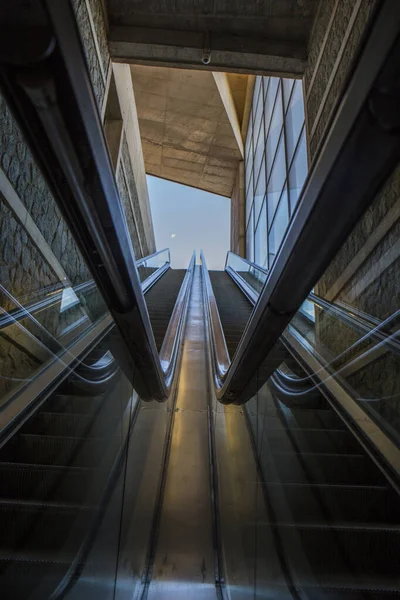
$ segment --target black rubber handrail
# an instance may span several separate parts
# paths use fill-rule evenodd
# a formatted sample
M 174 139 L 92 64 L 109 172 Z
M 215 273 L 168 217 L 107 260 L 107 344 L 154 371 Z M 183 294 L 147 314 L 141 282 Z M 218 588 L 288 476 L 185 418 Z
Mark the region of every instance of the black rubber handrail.
M 116 182 L 73 11 L 69 0 L 45 0 L 39 3 L 28 3 L 25 11 L 21 11 L 19 4 L 11 4 L 0 14 L 0 83 L 1 89 L 50 188 L 55 199 L 119 331 L 121 339 L 120 358 L 125 374 L 134 385 L 142 399 L 164 401 L 168 399 L 169 389 L 158 353 L 135 261 L 133 248 Z
M 293 217 L 232 361 L 227 367 L 219 337 L 217 319 L 213 319 L 212 296 L 206 298 L 207 321 L 213 348 L 213 367 L 215 392 L 219 402 L 241 404 L 247 401 L 270 376 L 282 361 L 282 347 L 276 342 L 329 265 L 352 230 L 400 159 L 400 125 L 398 115 L 398 106 L 400 102 L 400 13 L 397 0 L 383 0 L 364 45 L 320 154 L 312 166 Z M 202 268 L 205 293 L 209 292 L 205 264 Z

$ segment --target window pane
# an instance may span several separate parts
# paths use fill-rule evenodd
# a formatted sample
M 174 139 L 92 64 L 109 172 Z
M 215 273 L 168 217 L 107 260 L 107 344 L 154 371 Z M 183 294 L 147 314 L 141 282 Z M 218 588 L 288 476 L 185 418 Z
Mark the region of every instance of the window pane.
M 246 233 L 246 258 L 251 261 L 255 260 L 254 259 L 254 228 L 253 217 L 254 211 L 252 208 Z
M 271 118 L 274 106 L 277 91 L 279 83 L 279 78 L 271 77 L 266 98 L 265 105 L 265 121 L 264 119 L 265 127 L 266 134 L 267 136 L 270 125 Z
M 258 138 L 260 130 L 260 126 L 262 122 L 263 112 L 262 89 L 259 95 L 256 106 L 255 113 L 253 128 L 254 141 L 253 143 L 255 144 Z
M 248 130 L 246 140 L 245 151 L 246 163 L 247 165 L 250 158 L 251 160 L 252 152 L 252 141 L 253 143 L 252 137 L 252 133 L 253 131 L 251 118 L 250 117 Z
M 267 188 L 268 196 L 268 220 L 270 224 L 272 222 L 278 201 L 279 200 L 286 176 L 286 168 L 284 146 L 284 138 L 282 134 L 279 144 L 274 164 L 271 173 Z
M 265 155 L 263 155 L 263 159 L 258 180 L 256 187 L 254 198 L 255 210 L 255 222 L 257 222 L 260 209 L 262 201 L 265 195 L 266 189 L 265 165 L 264 161 L 265 159 Z
M 250 180 L 252 172 L 252 160 L 248 160 L 250 161 L 246 164 L 245 171 L 245 190 L 247 193 L 248 187 L 249 189 Z
M 266 200 L 264 199 L 260 215 L 255 234 L 255 251 L 254 262 L 263 267 L 267 267 L 267 228 L 266 205 Z
M 303 93 L 301 81 L 296 81 L 294 87 L 293 93 L 290 102 L 286 117 L 286 137 L 287 143 L 288 163 L 290 164 L 302 126 L 304 122 L 304 112 Z
M 285 111 L 286 111 L 289 101 L 294 81 L 293 79 L 282 79 L 282 83 L 284 100 L 284 107 Z
M 269 265 L 271 266 L 273 261 L 275 258 L 287 228 L 289 220 L 287 192 L 285 190 L 282 195 L 269 235 Z
M 263 77 L 263 82 L 264 96 L 264 100 L 266 96 L 267 95 L 269 83 L 270 77 Z
M 281 92 L 279 88 L 270 128 L 267 140 L 266 150 L 267 168 L 267 175 L 271 168 L 282 127 L 283 121 L 283 116 L 281 100 Z
M 264 154 L 264 148 L 265 142 L 263 134 L 263 130 L 259 136 L 255 150 L 254 163 L 254 174 L 255 182 L 257 179 L 259 174 L 262 161 Z
M 252 174 L 251 172 L 250 182 L 246 195 L 246 222 L 247 222 L 250 211 L 252 205 L 254 193 L 253 195 L 253 179 Z
M 293 213 L 299 197 L 308 172 L 306 142 L 305 129 L 304 127 L 301 137 L 294 159 L 292 163 L 289 175 L 290 201 L 291 214 Z

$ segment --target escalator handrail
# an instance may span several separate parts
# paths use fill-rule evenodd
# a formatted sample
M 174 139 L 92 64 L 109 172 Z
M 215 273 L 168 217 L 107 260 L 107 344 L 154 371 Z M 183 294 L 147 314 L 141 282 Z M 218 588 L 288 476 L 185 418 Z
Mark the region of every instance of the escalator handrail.
M 23 52 L 16 61 L 12 47 L 0 48 L 0 84 L 1 90 L 51 191 L 121 335 L 121 354 L 126 375 L 135 385 L 142 398 L 166 401 L 168 396 L 160 361 L 136 265 L 132 241 L 117 184 L 74 13 L 70 0 L 44 0 L 40 23 L 34 10 L 21 11 L 12 4 L 1 24 L 2 30 L 13 29 L 15 46 L 27 39 Z
M 388 325 L 400 315 L 400 310 L 397 311 L 387 319 L 381 320 L 351 308 L 344 305 L 340 305 L 322 298 L 312 291 L 307 298 L 309 302 L 332 314 L 354 330 L 360 332 L 363 336 L 364 341 L 369 337 L 374 341 L 387 347 L 392 352 L 396 354 L 400 354 L 400 343 L 393 337 L 393 333 Z M 231 277 L 245 295 L 254 306 L 257 302 L 258 296 L 253 291 L 248 282 L 243 279 L 239 273 L 228 267 L 225 270 Z
M 196 255 L 194 251 L 178 294 L 159 354 L 162 370 L 164 374 L 166 386 L 169 394 L 172 385 L 178 357 L 178 353 L 185 323 L 189 304 L 189 300 L 195 267 Z
M 280 336 L 320 278 L 397 164 L 400 156 L 400 131 L 394 124 L 400 93 L 396 83 L 400 65 L 400 16 L 396 1 L 384 0 L 380 6 L 361 51 L 324 142 L 323 150 L 312 164 L 294 213 L 269 272 L 268 276 L 231 363 L 224 373 L 216 357 L 222 341 L 215 338 L 217 319 L 210 309 L 210 296 L 205 301 L 212 344 L 215 348 L 213 369 L 215 393 L 221 403 L 244 403 L 254 394 L 249 385 L 258 369 L 262 364 L 262 376 L 266 381 L 275 369 L 279 350 L 276 345 Z M 257 386 L 263 382 L 258 377 Z M 204 285 L 205 294 L 210 290 Z
M 206 263 L 205 257 L 202 249 L 200 253 L 203 287 L 203 293 L 207 324 L 211 337 L 212 342 L 211 347 L 214 360 L 214 366 L 215 382 L 217 387 L 222 387 L 225 376 L 230 366 L 231 362 L 221 322 L 217 304 Z
M 229 256 L 234 256 L 238 258 L 242 261 L 246 263 L 253 268 L 267 275 L 268 275 L 269 271 L 263 267 L 260 266 L 254 262 L 251 261 L 231 251 L 228 251 L 227 254 L 225 264 L 225 271 L 228 264 Z
M 70 288 L 62 286 L 56 291 L 49 292 L 46 297 L 39 301 L 33 302 L 22 309 L 18 308 L 12 310 L 0 317 L 0 331 L 12 325 L 16 322 L 26 318 L 28 311 L 31 315 L 53 306 L 61 301 L 63 293 L 66 289 L 71 289 L 75 294 L 87 292 L 96 286 L 94 280 L 89 280 L 74 287 Z
M 400 310 L 398 310 L 387 319 L 383 320 L 373 319 L 369 320 L 360 316 L 357 312 L 353 312 L 351 309 L 326 300 L 311 292 L 308 297 L 309 301 L 337 317 L 346 324 L 349 325 L 355 330 L 369 337 L 378 343 L 382 343 L 391 351 L 400 355 L 400 343 L 393 336 L 392 332 L 388 333 L 385 329 L 386 322 L 392 321 L 400 315 Z M 376 320 L 376 324 L 372 323 Z
M 65 290 L 72 290 L 76 295 L 84 293 L 96 288 L 95 281 L 92 279 L 76 285 L 75 287 L 67 286 L 61 282 L 57 288 L 52 287 L 51 291 L 47 292 L 44 298 L 38 301 L 35 301 L 22 308 L 19 307 L 9 311 L 0 318 L 0 331 L 26 318 L 28 313 L 33 315 L 45 309 L 50 308 L 61 301 Z M 144 294 L 153 286 L 169 267 L 169 262 L 160 267 L 150 276 L 140 283 Z M 145 257 L 136 263 L 136 265 L 156 255 L 170 249 L 165 249 Z
M 136 261 L 136 264 L 137 268 L 141 266 L 144 263 L 158 255 L 164 252 L 168 252 L 168 261 L 165 261 L 169 263 L 171 262 L 170 255 L 170 250 L 169 248 L 165 248 L 163 249 L 155 252 L 140 259 Z

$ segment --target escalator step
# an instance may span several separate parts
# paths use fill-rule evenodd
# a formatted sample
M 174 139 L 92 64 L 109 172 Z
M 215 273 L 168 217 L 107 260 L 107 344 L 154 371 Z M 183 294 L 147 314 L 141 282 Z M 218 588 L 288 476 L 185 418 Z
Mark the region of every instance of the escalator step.
M 14 558 L 0 557 L 1 596 L 2 600 L 24 600 L 27 598 L 31 598 L 33 593 L 40 590 L 40 597 L 44 599 L 50 598 L 55 589 L 67 572 L 70 565 L 69 561 L 64 563 L 55 561 L 53 556 L 48 561 L 31 558 L 23 560 Z
M 385 600 L 400 599 L 400 591 L 395 590 L 359 589 L 352 590 L 340 588 L 316 587 L 299 587 L 298 589 L 302 591 L 302 597 L 307 598 L 307 600 Z
M 292 452 L 300 452 L 325 454 L 358 454 L 362 452 L 359 444 L 355 438 L 349 431 L 339 430 L 333 430 L 299 429 L 291 428 L 290 430 L 278 429 L 265 429 L 265 437 L 271 451 Z
M 366 524 L 370 523 L 381 524 L 388 523 L 393 524 L 400 523 L 400 500 L 398 495 L 390 488 L 383 486 L 356 486 L 322 485 L 274 484 L 268 484 L 268 495 L 277 515 L 287 514 L 287 518 L 297 524 L 310 524 L 317 522 L 334 523 L 332 522 Z
M 0 551 L 2 556 L 9 556 L 13 553 L 21 554 L 28 556 L 53 555 L 53 559 L 72 560 L 80 546 L 81 540 L 81 534 L 74 526 L 80 516 L 87 522 L 92 518 L 93 510 L 77 507 L 70 507 L 52 506 L 16 503 L 0 503 Z
M 342 419 L 332 410 L 317 410 L 298 408 L 286 408 L 280 402 L 282 416 L 285 423 L 288 427 L 312 429 L 340 429 L 347 430 L 346 426 Z
M 95 397 L 75 396 L 64 394 L 55 394 L 48 399 L 42 409 L 49 412 L 68 413 L 91 415 L 95 413 L 100 407 L 104 400 L 99 396 Z
M 363 455 L 327 454 L 301 454 L 278 452 L 271 455 L 263 450 L 260 460 L 266 482 L 279 483 L 318 483 L 351 485 L 355 486 L 360 485 L 381 484 L 385 481 L 383 476 L 377 468 L 372 464 L 370 459 Z
M 70 464 L 80 467 L 96 467 L 101 459 L 105 451 L 105 444 L 103 439 L 45 436 L 20 433 L 4 446 L 0 452 L 0 461 L 33 464 L 66 466 Z
M 85 415 L 56 413 L 50 412 L 40 412 L 33 417 L 21 430 L 25 433 L 35 433 L 41 435 L 84 437 L 90 432 L 92 437 L 98 437 L 106 434 L 108 428 L 110 430 L 111 420 L 108 414 L 101 414 L 95 418 Z
M 276 526 L 286 547 L 299 550 L 291 552 L 291 564 L 298 580 L 304 586 L 313 584 L 312 579 L 323 586 L 331 586 L 348 589 L 355 588 L 398 590 L 398 586 L 400 529 L 376 529 L 362 530 L 354 528 L 298 527 L 288 526 L 280 524 Z
M 39 501 L 45 499 L 50 499 L 55 502 L 70 503 L 83 503 L 91 504 L 97 502 L 100 492 L 100 484 L 98 475 L 95 469 L 72 467 L 43 466 L 30 464 L 8 463 L 0 463 L 0 500 L 22 500 Z

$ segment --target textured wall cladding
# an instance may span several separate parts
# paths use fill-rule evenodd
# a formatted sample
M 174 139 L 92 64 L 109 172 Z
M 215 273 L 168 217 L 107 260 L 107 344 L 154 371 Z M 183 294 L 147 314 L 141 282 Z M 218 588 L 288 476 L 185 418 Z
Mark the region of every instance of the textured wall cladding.
M 376 199 L 367 210 L 354 229 L 352 233 L 348 238 L 327 269 L 318 284 L 318 294 L 324 296 L 340 276 L 346 267 L 361 249 L 387 213 L 393 206 L 400 197 L 400 164 L 394 171 L 378 194 Z
M 3 99 L 0 95 L 0 120 L 2 124 L 0 151 L 1 165 L 16 192 L 38 227 L 49 246 L 69 277 L 70 281 L 74 284 L 87 280 L 90 275 L 78 250 L 72 236 L 67 227 L 45 181 L 36 165 L 30 152 L 26 145 L 17 125 Z
M 81 2 L 75 1 L 73 5 L 75 11 L 77 23 L 81 38 L 87 63 L 96 101 L 100 111 L 105 93 L 105 86 L 98 56 L 93 38 L 92 31 L 86 5 L 85 0 L 79 1 Z
M 307 107 L 309 123 L 309 130 L 311 131 L 315 121 L 316 116 L 321 104 L 322 99 L 336 59 L 341 47 L 342 41 L 349 23 L 350 18 L 354 8 L 355 3 L 341 0 L 336 11 L 333 23 L 318 68 L 315 78 L 314 83 L 307 101 Z
M 0 282 L 7 290 L 17 297 L 40 290 L 43 287 L 57 283 L 57 277 L 27 235 L 24 229 L 15 218 L 13 213 L 4 202 L 0 200 Z M 1 306 L 6 310 L 17 308 L 1 294 Z
M 131 197 L 132 204 L 138 231 L 140 238 L 141 245 L 143 249 L 143 256 L 149 255 L 149 251 L 142 216 L 136 184 L 132 167 L 128 145 L 125 136 L 124 137 L 122 147 L 122 158 L 126 173 L 127 183 Z M 137 254 L 137 258 L 142 256 Z
M 352 65 L 358 49 L 364 32 L 376 4 L 376 0 L 363 0 L 358 13 L 346 46 L 346 50 L 343 54 L 336 74 L 331 85 L 330 92 L 327 97 L 316 128 L 310 144 L 310 151 L 312 158 L 316 155 L 327 125 L 335 108 L 337 102 L 341 95 L 345 82 L 351 71 Z
M 129 195 L 128 188 L 123 169 L 120 167 L 117 174 L 117 183 L 121 200 L 127 223 L 129 234 L 130 234 L 136 259 L 141 258 L 141 252 L 138 235 L 135 224 L 132 212 Z
M 96 33 L 103 70 L 105 76 L 107 76 L 110 60 L 108 45 L 108 40 L 101 0 L 89 0 L 89 4 Z
M 317 13 L 309 44 L 307 66 L 304 76 L 305 89 L 309 89 L 310 84 L 325 36 L 325 33 L 328 27 L 331 16 L 338 0 L 323 0 L 319 5 L 318 13 Z

